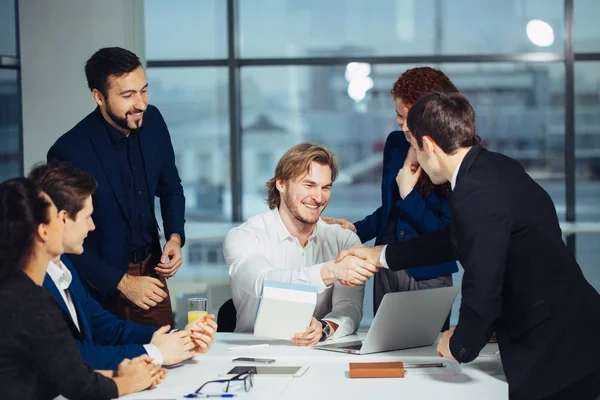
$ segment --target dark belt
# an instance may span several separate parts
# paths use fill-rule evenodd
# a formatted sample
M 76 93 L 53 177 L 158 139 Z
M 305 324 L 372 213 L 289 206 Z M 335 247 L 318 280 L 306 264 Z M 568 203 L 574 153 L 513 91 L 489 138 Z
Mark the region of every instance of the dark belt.
M 142 247 L 135 250 L 131 252 L 130 257 L 130 263 L 132 263 L 136 264 L 141 263 L 147 259 L 151 254 L 152 253 L 152 249 L 150 245 L 144 247 Z

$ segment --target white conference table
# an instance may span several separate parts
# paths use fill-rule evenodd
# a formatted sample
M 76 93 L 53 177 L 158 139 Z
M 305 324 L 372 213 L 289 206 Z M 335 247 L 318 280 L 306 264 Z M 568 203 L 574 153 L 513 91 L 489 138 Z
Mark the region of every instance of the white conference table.
M 476 360 L 468 364 L 460 364 L 437 356 L 435 347 L 426 347 L 367 355 L 351 355 L 295 346 L 288 342 L 261 339 L 249 334 L 218 333 L 215 344 L 207 354 L 197 356 L 178 367 L 170 369 L 166 379 L 155 389 L 122 397 L 127 400 L 142 399 L 151 400 L 184 399 L 184 395 L 193 392 L 206 381 L 223 378 L 218 375 L 227 373 L 234 365 L 251 365 L 231 362 L 233 358 L 244 356 L 274 358 L 276 362 L 268 365 L 296 365 L 309 367 L 303 376 L 298 378 L 254 376 L 254 386 L 247 394 L 239 382 L 230 389 L 239 400 L 262 399 L 305 400 L 313 398 L 350 400 L 355 399 L 377 399 L 391 397 L 403 399 L 466 399 L 508 399 L 508 388 L 498 354 L 494 354 L 497 345 L 488 345 Z M 350 379 L 348 375 L 349 362 L 364 362 L 368 361 L 443 362 L 446 366 L 442 368 L 408 369 L 404 378 Z M 203 392 L 218 393 L 224 389 L 225 384 L 214 383 L 207 386 Z M 233 347 L 269 343 L 268 347 L 229 350 Z M 341 341 L 356 340 L 356 334 L 339 340 Z

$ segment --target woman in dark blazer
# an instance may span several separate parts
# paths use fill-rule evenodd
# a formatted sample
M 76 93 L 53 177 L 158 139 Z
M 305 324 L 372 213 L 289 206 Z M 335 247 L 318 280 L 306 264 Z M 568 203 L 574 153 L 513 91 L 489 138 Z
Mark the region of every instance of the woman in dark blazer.
M 396 106 L 396 122 L 402 130 L 389 133 L 384 147 L 382 185 L 382 205 L 370 215 L 353 224 L 342 219 L 324 218 L 326 222 L 337 223 L 357 233 L 363 243 L 376 237 L 376 245 L 393 243 L 416 237 L 423 233 L 433 231 L 447 226 L 449 222 L 449 205 L 450 185 L 446 184 L 438 186 L 434 185 L 418 164 L 414 150 L 410 148 L 410 132 L 406 124 L 406 119 L 410 106 L 424 94 L 432 91 L 451 92 L 459 92 L 444 73 L 439 70 L 428 67 L 408 69 L 398 79 L 391 90 Z M 442 264 L 399 271 L 381 269 L 374 277 L 374 315 L 378 309 L 383 297 L 386 293 L 452 286 L 452 274 L 458 271 L 455 261 Z M 448 328 L 448 320 L 443 330 Z
M 0 317 L 3 327 L 0 337 L 0 399 L 52 399 L 59 395 L 72 399 L 110 399 L 144 389 L 159 382 L 165 374 L 148 357 L 124 361 L 117 371 L 95 371 L 85 364 L 67 325 L 65 316 L 53 297 L 42 286 L 48 263 L 60 256 L 63 250 L 62 239 L 64 220 L 48 196 L 26 178 L 15 178 L 0 184 Z

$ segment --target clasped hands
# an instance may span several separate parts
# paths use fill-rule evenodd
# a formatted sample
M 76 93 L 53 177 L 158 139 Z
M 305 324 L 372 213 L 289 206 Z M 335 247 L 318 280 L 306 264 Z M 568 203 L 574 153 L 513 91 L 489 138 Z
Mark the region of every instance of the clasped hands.
M 329 286 L 337 281 L 346 286 L 352 287 L 364 284 L 377 272 L 381 266 L 379 262 L 379 256 L 381 252 L 381 247 L 370 248 L 372 247 L 359 246 L 342 251 L 338 256 L 336 260 L 324 264 L 321 270 L 321 275 L 325 284 Z

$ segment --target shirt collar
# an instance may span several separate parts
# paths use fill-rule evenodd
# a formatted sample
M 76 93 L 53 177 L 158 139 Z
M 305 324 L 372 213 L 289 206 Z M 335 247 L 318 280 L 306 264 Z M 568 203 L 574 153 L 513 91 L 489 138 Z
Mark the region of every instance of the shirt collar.
M 460 160 L 460 161 L 456 167 L 456 168 L 453 173 L 451 180 L 451 187 L 453 191 L 456 185 L 456 182 L 458 174 L 459 171 L 463 160 Z
M 50 262 L 47 268 L 47 272 L 48 274 L 59 290 L 67 290 L 70 285 L 72 280 L 72 276 L 70 272 L 60 260 L 58 263 Z
M 278 208 L 274 208 L 271 212 L 271 214 L 275 220 L 275 228 L 280 242 L 284 242 L 283 241 L 293 237 L 283 222 L 279 213 Z M 315 225 L 313 231 L 309 237 L 309 241 L 317 239 L 318 226 L 321 219 Z

